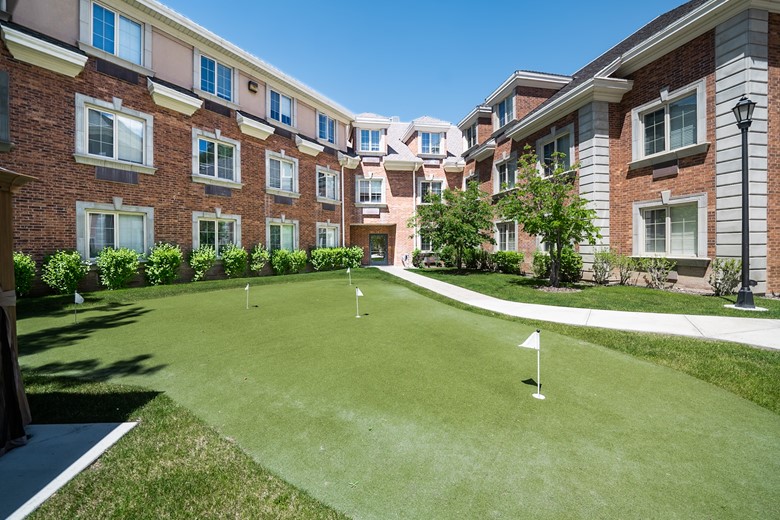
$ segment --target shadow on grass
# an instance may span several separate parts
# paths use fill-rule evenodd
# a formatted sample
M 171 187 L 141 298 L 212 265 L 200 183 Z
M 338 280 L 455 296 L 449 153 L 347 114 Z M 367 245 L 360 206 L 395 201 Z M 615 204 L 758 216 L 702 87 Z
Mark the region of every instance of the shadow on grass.
M 77 322 L 70 323 L 66 325 L 44 329 L 25 334 L 19 334 L 18 340 L 20 356 L 37 353 L 52 348 L 70 346 L 83 340 L 93 333 L 99 330 L 119 327 L 137 322 L 137 318 L 150 311 L 139 306 L 115 305 L 106 305 L 94 308 L 90 310 L 104 310 L 109 312 L 118 308 L 123 310 L 106 315 L 85 317 Z
M 98 359 L 86 359 L 69 362 L 54 362 L 36 367 L 35 371 L 43 375 L 60 376 L 64 375 L 86 380 L 103 382 L 113 378 L 134 375 L 150 375 L 158 372 L 168 365 L 162 364 L 150 366 L 144 366 L 144 362 L 152 358 L 151 354 L 142 354 L 123 360 L 119 360 L 103 366 Z

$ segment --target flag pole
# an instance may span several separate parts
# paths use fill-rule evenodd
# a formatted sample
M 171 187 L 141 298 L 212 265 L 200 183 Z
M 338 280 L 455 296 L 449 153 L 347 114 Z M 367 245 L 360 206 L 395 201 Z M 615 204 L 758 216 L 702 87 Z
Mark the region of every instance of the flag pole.
M 545 400 L 545 395 L 541 394 L 540 373 L 540 342 L 541 344 L 540 337 L 540 331 L 541 330 L 537 329 L 538 338 L 537 351 L 537 393 L 532 396 L 540 400 Z
M 359 311 L 359 288 L 356 288 L 356 318 L 360 318 L 361 317 Z
M 351 285 L 351 268 L 348 267 L 347 269 L 347 273 L 349 277 L 349 285 Z
M 246 308 L 248 311 L 249 305 L 249 284 L 248 282 L 245 288 L 246 296 Z

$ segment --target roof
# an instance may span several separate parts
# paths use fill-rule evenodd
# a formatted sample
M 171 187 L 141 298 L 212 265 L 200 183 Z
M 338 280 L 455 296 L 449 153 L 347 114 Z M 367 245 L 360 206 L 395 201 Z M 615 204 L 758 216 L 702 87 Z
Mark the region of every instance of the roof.
M 410 125 L 415 123 L 424 125 L 428 124 L 443 125 L 448 125 L 446 136 L 447 157 L 459 157 L 463 150 L 463 141 L 461 131 L 454 125 L 446 121 L 428 116 L 423 116 L 408 122 L 395 121 L 390 124 L 387 130 L 387 154 L 384 160 L 399 161 L 416 161 L 420 159 L 403 141 L 405 135 Z

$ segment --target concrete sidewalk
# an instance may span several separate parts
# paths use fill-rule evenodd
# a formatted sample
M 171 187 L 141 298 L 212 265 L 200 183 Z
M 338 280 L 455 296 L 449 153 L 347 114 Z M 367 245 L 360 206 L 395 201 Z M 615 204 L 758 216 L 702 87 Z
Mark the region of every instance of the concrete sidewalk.
M 420 275 L 397 266 L 382 266 L 378 269 L 447 297 L 475 307 L 511 316 L 560 323 L 632 331 L 660 333 L 737 342 L 760 347 L 780 350 L 780 320 L 772 319 L 632 312 L 573 308 L 514 302 L 499 299 Z

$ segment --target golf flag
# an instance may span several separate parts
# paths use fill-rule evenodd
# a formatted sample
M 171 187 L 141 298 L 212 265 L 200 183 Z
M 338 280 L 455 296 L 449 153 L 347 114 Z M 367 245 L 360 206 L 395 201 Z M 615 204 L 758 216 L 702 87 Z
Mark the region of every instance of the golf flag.
M 351 285 L 351 269 L 349 266 L 346 271 L 347 275 L 348 273 L 349 285 Z
M 359 297 L 362 297 L 363 295 L 362 291 L 357 287 L 356 288 L 356 314 L 355 318 L 360 318 L 359 305 Z
M 74 323 L 77 323 L 77 311 L 78 305 L 83 304 L 84 302 L 84 298 L 76 291 L 74 294 L 74 303 L 77 305 L 74 305 Z
M 83 304 L 85 300 L 84 299 L 78 292 L 75 292 L 75 296 L 74 300 L 75 304 Z
M 347 269 L 347 274 L 350 274 L 351 273 L 351 269 L 349 266 Z
M 356 295 L 357 297 L 361 297 L 364 296 L 362 292 L 359 288 L 356 288 Z
M 524 348 L 528 348 L 538 350 L 540 349 L 540 333 L 538 329 L 528 337 L 523 343 L 517 346 Z
M 247 291 L 249 291 L 249 288 L 250 286 L 248 282 L 244 290 Z
M 249 288 L 250 286 L 248 282 L 244 289 L 246 293 L 246 307 L 245 307 L 248 311 L 249 305 Z

